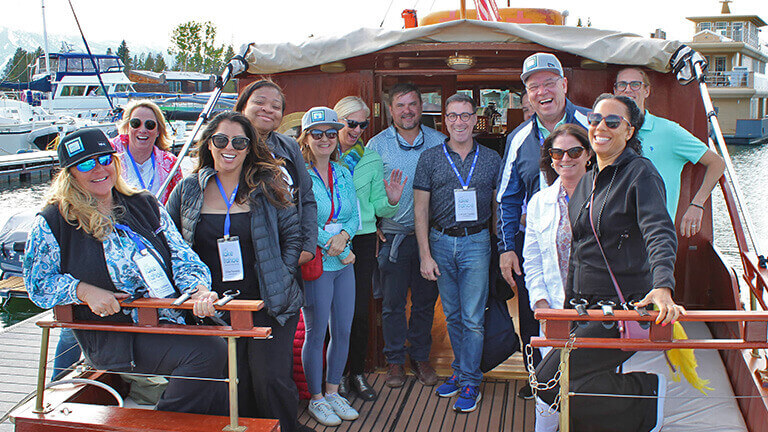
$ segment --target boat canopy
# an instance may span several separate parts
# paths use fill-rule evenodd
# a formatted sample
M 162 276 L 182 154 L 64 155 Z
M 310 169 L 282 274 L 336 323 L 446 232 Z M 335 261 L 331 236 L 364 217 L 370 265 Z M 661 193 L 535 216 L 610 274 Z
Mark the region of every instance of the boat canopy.
M 31 90 L 45 92 L 50 92 L 51 88 L 50 77 L 45 75 L 44 77 L 28 82 L 18 82 L 0 81 L 0 89 L 21 90 Z
M 457 42 L 520 43 L 535 43 L 556 50 L 571 53 L 597 62 L 645 66 L 660 72 L 669 72 L 669 59 L 681 45 L 680 41 L 645 38 L 635 34 L 581 27 L 559 26 L 543 24 L 520 24 L 471 20 L 460 20 L 401 30 L 390 30 L 378 28 L 362 28 L 341 36 L 332 36 L 312 38 L 302 43 L 274 43 L 262 44 L 252 43 L 242 47 L 241 53 L 247 49 L 245 57 L 249 64 L 248 72 L 252 74 L 271 74 L 307 68 L 372 53 L 400 44 Z

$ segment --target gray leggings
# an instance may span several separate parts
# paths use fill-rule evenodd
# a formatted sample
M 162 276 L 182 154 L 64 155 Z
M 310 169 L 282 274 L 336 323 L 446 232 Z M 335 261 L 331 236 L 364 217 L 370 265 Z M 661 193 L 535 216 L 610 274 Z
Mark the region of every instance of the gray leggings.
M 302 362 L 310 394 L 322 394 L 323 348 L 327 327 L 330 326 L 330 340 L 327 350 L 327 361 L 326 383 L 339 385 L 347 359 L 351 326 L 354 314 L 355 300 L 355 278 L 353 265 L 349 265 L 338 271 L 325 271 L 317 280 L 305 282 L 305 290 L 306 306 L 302 308 L 304 316 L 306 332 L 302 353 Z

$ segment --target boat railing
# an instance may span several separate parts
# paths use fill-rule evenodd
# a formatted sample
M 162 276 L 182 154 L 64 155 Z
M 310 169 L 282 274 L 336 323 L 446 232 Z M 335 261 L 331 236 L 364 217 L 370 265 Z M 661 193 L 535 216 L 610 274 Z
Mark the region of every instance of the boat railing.
M 615 310 L 612 315 L 605 315 L 601 309 L 587 310 L 582 314 L 573 309 L 536 309 L 534 316 L 543 323 L 543 337 L 532 337 L 530 345 L 534 348 L 547 347 L 560 348 L 559 401 L 560 407 L 560 431 L 565 432 L 569 431 L 569 398 L 580 394 L 569 390 L 569 356 L 573 349 L 619 349 L 627 351 L 654 351 L 676 349 L 751 350 L 768 348 L 768 312 L 721 310 L 706 310 L 688 311 L 679 317 L 680 322 L 730 323 L 737 326 L 737 332 L 730 334 L 732 338 L 690 339 L 673 339 L 673 325 L 663 325 L 655 323 L 659 312 L 650 310 L 647 315 L 640 315 L 636 310 Z M 576 337 L 571 331 L 572 327 L 599 320 L 606 325 L 618 325 L 619 321 L 634 321 L 650 323 L 648 339 L 608 338 L 596 338 Z M 755 396 L 766 402 L 766 397 L 762 394 Z M 759 376 L 753 376 L 753 380 L 758 380 Z
M 38 374 L 37 391 L 34 413 L 41 414 L 51 412 L 53 408 L 44 404 L 44 394 L 47 357 L 50 332 L 51 328 L 67 328 L 81 330 L 197 336 L 216 336 L 226 338 L 228 343 L 228 377 L 222 380 L 227 382 L 229 387 L 229 424 L 222 430 L 243 430 L 239 423 L 237 388 L 236 338 L 242 337 L 265 339 L 271 337 L 271 327 L 255 327 L 253 321 L 253 312 L 261 310 L 264 305 L 262 300 L 231 300 L 222 305 L 215 305 L 216 310 L 229 312 L 231 325 L 185 325 L 161 323 L 157 312 L 161 309 L 172 309 L 191 310 L 194 303 L 191 299 L 176 305 L 176 299 L 139 298 L 128 303 L 124 300 L 121 304 L 123 308 L 137 308 L 138 322 L 134 323 L 95 321 L 83 321 L 75 319 L 75 307 L 82 306 L 77 304 L 54 306 L 54 320 L 43 320 L 36 323 L 42 330 L 42 335 Z

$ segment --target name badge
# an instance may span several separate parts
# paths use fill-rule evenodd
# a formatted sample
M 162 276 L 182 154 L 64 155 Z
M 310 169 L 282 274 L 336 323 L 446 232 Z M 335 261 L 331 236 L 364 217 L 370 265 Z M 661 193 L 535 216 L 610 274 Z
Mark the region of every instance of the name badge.
M 225 282 L 243 280 L 244 276 L 243 263 L 239 240 L 237 236 L 232 236 L 227 238 L 221 238 L 217 240 L 218 251 L 219 255 L 222 273 L 222 281 Z
M 165 272 L 156 259 L 150 253 L 140 253 L 134 256 L 134 260 L 148 289 L 149 297 L 156 298 L 165 298 L 175 295 L 175 290 L 169 280 Z
M 324 230 L 330 234 L 332 236 L 333 236 L 340 233 L 343 227 L 341 223 L 329 223 L 325 225 Z
M 466 190 L 462 189 L 454 189 L 455 215 L 457 222 L 474 221 L 478 221 L 476 189 L 470 188 Z

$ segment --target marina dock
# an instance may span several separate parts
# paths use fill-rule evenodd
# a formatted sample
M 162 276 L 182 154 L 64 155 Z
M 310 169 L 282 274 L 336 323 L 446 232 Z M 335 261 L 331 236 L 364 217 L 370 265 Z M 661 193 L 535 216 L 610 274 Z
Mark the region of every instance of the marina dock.
M 0 181 L 10 181 L 14 180 L 27 181 L 31 179 L 33 174 L 50 176 L 58 166 L 58 157 L 56 151 L 39 151 L 33 152 L 0 156 Z

